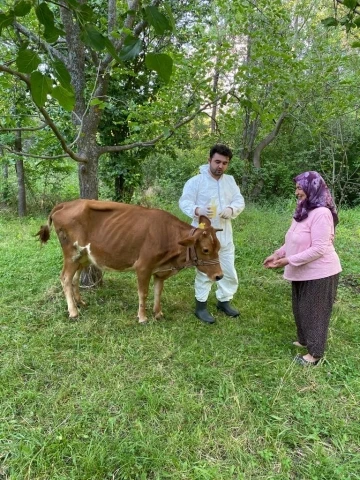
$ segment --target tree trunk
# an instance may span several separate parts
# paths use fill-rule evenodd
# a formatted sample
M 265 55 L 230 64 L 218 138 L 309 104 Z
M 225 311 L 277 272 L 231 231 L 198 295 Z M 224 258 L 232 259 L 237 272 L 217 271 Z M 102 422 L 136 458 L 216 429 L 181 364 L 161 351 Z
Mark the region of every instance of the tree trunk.
M 212 108 L 211 123 L 211 134 L 215 135 L 216 134 L 217 126 L 216 120 L 217 112 L 217 105 L 218 104 L 214 103 Z M 214 73 L 213 80 L 213 86 L 212 91 L 213 89 L 214 94 L 216 94 L 218 87 L 219 76 L 220 74 L 219 70 L 216 68 Z
M 260 157 L 263 150 L 275 139 L 279 132 L 283 122 L 286 117 L 287 113 L 286 111 L 283 111 L 280 116 L 275 125 L 274 129 L 262 140 L 259 143 L 254 150 L 253 155 L 253 166 L 257 169 L 261 169 L 261 161 Z M 264 185 L 264 180 L 260 178 L 257 183 L 253 188 L 250 196 L 253 198 L 257 198 L 261 192 Z
M 117 201 L 122 201 L 124 198 L 124 186 L 125 180 L 124 175 L 120 174 L 115 177 L 114 184 L 115 197 Z
M 16 171 L 18 187 L 18 213 L 19 217 L 24 217 L 27 213 L 26 199 L 25 176 L 25 172 L 23 159 L 19 158 L 16 162 Z M 14 150 L 18 152 L 22 152 L 22 146 L 21 129 L 16 132 L 15 142 L 15 146 Z
M 254 119 L 251 120 L 251 108 L 246 105 L 243 124 L 242 141 L 242 147 L 240 153 L 240 159 L 244 161 L 245 167 L 241 182 L 243 192 L 247 191 L 249 179 L 251 174 L 252 162 L 252 154 L 254 147 L 255 140 L 257 135 L 260 123 L 258 114 Z M 250 67 L 252 50 L 252 42 L 251 35 L 248 35 L 246 42 L 246 58 L 245 62 Z M 250 28 L 252 30 L 251 25 Z
M 275 125 L 274 129 L 258 144 L 254 151 L 253 156 L 253 163 L 255 168 L 260 169 L 261 165 L 260 156 L 263 150 L 275 139 L 279 132 L 282 124 L 287 114 L 287 112 L 285 111 L 281 113 L 281 114 Z
M 260 122 L 259 121 L 258 116 L 253 120 L 250 121 L 250 112 L 249 108 L 246 108 L 244 124 L 243 137 L 243 147 L 241 151 L 241 159 L 245 162 L 245 166 L 244 173 L 242 179 L 242 189 L 244 192 L 247 191 L 249 179 L 251 175 L 252 165 L 252 155 L 254 147 L 254 143 L 258 132 Z
M 8 202 L 9 198 L 9 184 L 8 179 L 9 175 L 8 170 L 8 163 L 4 163 L 3 166 L 2 176 L 3 178 L 3 184 L 1 193 L 1 197 L 2 201 L 6 204 Z M 0 153 L 1 155 L 1 151 Z
M 80 163 L 78 169 L 79 179 L 80 197 L 86 199 L 98 199 L 98 163 L 99 155 L 98 148 L 96 144 L 96 131 L 84 131 L 84 137 L 88 141 L 79 140 L 78 145 L 80 154 L 87 159 L 87 163 Z M 103 275 L 101 270 L 93 265 L 81 271 L 80 281 L 81 287 L 95 287 L 102 284 Z
M 98 200 L 98 158 L 94 158 L 87 156 L 88 162 L 86 163 L 79 164 L 78 168 L 79 184 L 80 198 L 91 199 Z
M 212 92 L 213 90 L 214 96 L 215 96 L 218 90 L 218 85 L 220 74 L 219 68 L 218 66 L 220 62 L 219 53 L 217 55 L 213 77 Z M 216 134 L 217 126 L 216 120 L 217 114 L 217 105 L 218 104 L 214 103 L 212 108 L 211 121 L 211 134 L 215 135 Z M 221 42 L 219 45 L 221 46 Z

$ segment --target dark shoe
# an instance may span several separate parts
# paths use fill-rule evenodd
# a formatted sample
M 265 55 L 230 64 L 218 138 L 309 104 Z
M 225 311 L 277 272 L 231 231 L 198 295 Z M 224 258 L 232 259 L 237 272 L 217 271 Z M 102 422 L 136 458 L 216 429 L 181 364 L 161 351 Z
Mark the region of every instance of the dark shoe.
M 222 302 L 218 301 L 217 304 L 217 308 L 223 312 L 227 315 L 231 317 L 236 317 L 240 315 L 240 312 L 231 306 L 229 301 L 226 301 Z
M 197 300 L 196 301 L 196 306 L 195 313 L 196 317 L 200 319 L 202 321 L 210 324 L 215 323 L 215 320 L 207 310 L 207 302 L 201 302 Z
M 320 359 L 317 360 L 313 362 L 306 360 L 303 356 L 299 355 L 298 355 L 294 358 L 294 361 L 300 365 L 305 366 L 314 366 L 318 364 L 320 360 Z

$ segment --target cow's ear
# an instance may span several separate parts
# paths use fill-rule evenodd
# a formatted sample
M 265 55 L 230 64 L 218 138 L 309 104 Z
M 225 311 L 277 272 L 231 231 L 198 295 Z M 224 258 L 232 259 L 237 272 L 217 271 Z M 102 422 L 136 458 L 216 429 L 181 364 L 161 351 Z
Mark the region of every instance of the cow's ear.
M 205 224 L 205 228 L 207 228 L 211 226 L 211 222 L 207 216 L 205 216 L 201 215 L 199 218 L 199 224 L 201 223 Z
M 178 242 L 180 245 L 188 247 L 194 245 L 195 243 L 196 238 L 192 236 L 190 237 L 188 237 Z

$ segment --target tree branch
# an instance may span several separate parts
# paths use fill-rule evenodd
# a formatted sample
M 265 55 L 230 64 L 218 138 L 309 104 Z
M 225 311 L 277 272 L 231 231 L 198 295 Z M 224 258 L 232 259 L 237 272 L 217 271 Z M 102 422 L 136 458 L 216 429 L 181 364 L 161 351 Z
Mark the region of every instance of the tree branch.
M 36 155 L 13 150 L 8 147 L 9 146 L 4 145 L 0 145 L 0 148 L 2 148 L 6 150 L 10 153 L 18 156 L 34 158 L 40 159 L 44 159 L 53 160 L 63 158 L 69 158 L 69 155 L 65 154 L 58 155 L 52 156 L 40 155 Z
M 123 28 L 127 29 L 132 30 L 134 36 L 137 38 L 147 25 L 147 22 L 143 20 L 134 26 L 135 14 L 128 13 L 126 19 L 125 19 Z M 128 11 L 137 11 L 141 4 L 140 0 L 128 0 Z M 118 52 L 122 49 L 126 36 L 124 33 L 117 42 L 114 42 L 114 46 L 117 52 Z M 104 59 L 101 66 L 104 72 L 113 59 L 112 55 L 108 54 Z M 151 2 L 151 6 L 158 6 L 161 2 L 161 0 L 154 0 Z M 109 8 L 110 10 L 110 3 Z
M 257 168 L 261 168 L 260 157 L 261 153 L 274 139 L 278 134 L 282 124 L 284 120 L 287 115 L 287 111 L 283 111 L 285 112 L 282 112 L 279 118 L 276 123 L 275 127 L 257 146 L 254 151 L 253 158 L 253 165 Z
M 137 148 L 153 146 L 154 145 L 161 140 L 165 138 L 166 133 L 163 133 L 152 139 L 147 141 L 141 142 L 136 142 L 129 144 L 110 146 L 106 146 L 100 147 L 100 155 L 107 153 L 111 153 L 123 151 L 132 149 Z M 179 122 L 171 129 L 171 133 L 166 138 L 168 138 L 173 135 L 176 130 L 193 120 L 195 117 L 205 110 L 216 104 L 224 97 L 231 93 L 232 89 L 220 95 L 212 101 L 210 101 L 201 107 L 192 114 L 185 118 Z
M 116 0 L 109 0 L 108 3 L 108 34 L 110 35 L 113 30 L 115 29 L 117 16 L 116 13 Z
M 5 132 L 14 132 L 19 131 L 23 132 L 28 131 L 36 131 L 44 129 L 47 125 L 48 124 L 44 123 L 43 124 L 37 127 L 30 127 L 12 128 L 5 128 L 0 126 L 0 131 Z
M 351 10 L 357 14 L 360 15 L 360 10 L 356 7 L 353 9 L 348 9 Z M 344 3 L 344 1 L 342 0 L 336 0 L 337 3 L 342 5 L 345 6 Z
M 18 22 L 14 22 L 14 26 L 18 32 L 22 33 L 23 35 L 37 44 L 40 45 L 42 49 L 50 54 L 50 56 L 55 57 L 60 60 L 65 64 L 66 64 L 66 57 L 62 54 L 55 48 L 43 40 Z
M 61 145 L 63 150 L 67 153 L 69 157 L 78 162 L 87 162 L 87 159 L 81 157 L 74 153 L 68 146 L 64 138 L 61 134 L 57 127 L 48 113 L 44 107 L 36 106 L 41 113 L 44 118 L 46 123 L 51 129 L 56 137 L 59 141 Z M 11 69 L 10 68 L 0 64 L 0 70 L 7 73 L 20 79 L 27 85 L 30 91 L 31 85 L 29 78 L 25 75 L 21 73 Z

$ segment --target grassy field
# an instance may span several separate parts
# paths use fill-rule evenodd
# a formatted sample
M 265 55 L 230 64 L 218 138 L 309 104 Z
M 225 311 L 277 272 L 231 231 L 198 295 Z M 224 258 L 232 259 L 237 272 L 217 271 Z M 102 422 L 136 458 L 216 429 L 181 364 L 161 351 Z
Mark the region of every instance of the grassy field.
M 239 320 L 216 313 L 214 293 L 210 299 L 210 309 L 217 317 L 216 325 L 203 325 L 193 314 L 193 270 L 183 271 L 166 282 L 163 297 L 164 320 L 149 322 L 147 326 L 137 325 L 137 293 L 135 276 L 131 273 L 105 273 L 103 287 L 83 292 L 89 304 L 77 322 L 69 321 L 59 279 L 63 257 L 55 233 L 42 249 L 33 237 L 44 218 L 15 219 L 5 215 L 0 216 L 0 344 L 1 361 L 0 403 L 0 480 L 151 480 L 303 479 L 307 480 L 358 479 L 360 475 L 359 339 L 360 273 L 360 210 L 343 211 L 337 233 L 336 245 L 344 270 L 332 319 L 326 356 L 320 367 L 304 368 L 293 363 L 295 331 L 291 310 L 290 285 L 282 279 L 282 272 L 263 270 L 262 260 L 281 244 L 291 218 L 292 206 L 279 208 L 247 208 L 234 224 L 240 287 L 233 304 L 243 312 Z

